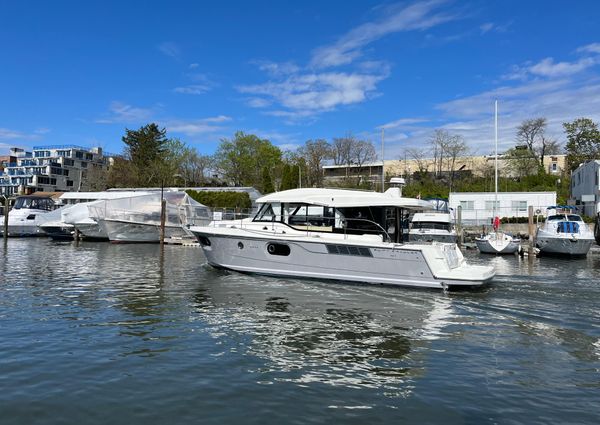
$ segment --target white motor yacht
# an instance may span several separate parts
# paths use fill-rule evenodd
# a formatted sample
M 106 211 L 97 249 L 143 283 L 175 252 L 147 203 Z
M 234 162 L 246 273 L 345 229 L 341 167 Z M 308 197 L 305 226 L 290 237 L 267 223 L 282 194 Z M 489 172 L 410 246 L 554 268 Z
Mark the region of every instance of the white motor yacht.
M 547 209 L 553 213 L 549 213 L 543 225 L 537 229 L 536 236 L 536 245 L 539 249 L 541 254 L 572 256 L 585 256 L 594 242 L 594 234 L 589 227 L 582 219 L 580 215 L 573 213 L 573 207 L 560 207 L 554 206 Z
M 8 214 L 8 236 L 13 237 L 38 236 L 45 236 L 45 234 L 38 226 L 41 222 L 40 217 L 48 213 L 54 209 L 55 205 L 51 197 L 45 196 L 25 195 L 16 197 L 14 205 Z M 0 223 L 4 224 L 4 216 L 0 216 Z M 0 234 L 3 234 L 3 225 L 0 225 Z
M 455 230 L 452 225 L 452 219 L 450 213 L 438 212 L 425 212 L 421 213 L 415 213 L 412 218 L 409 233 L 409 241 L 414 242 L 432 242 L 434 241 L 452 243 L 456 243 L 457 235 Z
M 383 193 L 336 189 L 313 189 L 296 189 L 274 193 L 258 199 L 259 208 L 254 217 L 240 220 L 213 222 L 206 226 L 193 226 L 189 229 L 198 238 L 209 264 L 215 267 L 260 274 L 432 288 L 469 287 L 479 286 L 490 281 L 495 275 L 493 267 L 469 265 L 456 245 L 434 242 L 430 244 L 404 244 L 401 223 L 406 211 L 424 210 L 428 208 L 424 201 L 400 197 L 400 188 L 392 188 Z

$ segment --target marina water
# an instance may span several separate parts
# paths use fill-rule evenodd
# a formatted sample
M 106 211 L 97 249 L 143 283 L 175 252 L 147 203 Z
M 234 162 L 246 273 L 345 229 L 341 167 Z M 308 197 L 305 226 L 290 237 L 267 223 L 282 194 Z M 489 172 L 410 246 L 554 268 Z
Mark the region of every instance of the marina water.
M 263 277 L 219 271 L 205 265 L 202 250 L 194 247 L 58 242 L 42 239 L 11 239 L 0 247 L 0 424 L 137 424 L 340 423 L 549 424 L 600 423 L 600 257 L 594 254 L 579 260 L 482 256 L 467 252 L 470 263 L 493 263 L 499 273 L 491 286 L 472 292 L 444 292 Z

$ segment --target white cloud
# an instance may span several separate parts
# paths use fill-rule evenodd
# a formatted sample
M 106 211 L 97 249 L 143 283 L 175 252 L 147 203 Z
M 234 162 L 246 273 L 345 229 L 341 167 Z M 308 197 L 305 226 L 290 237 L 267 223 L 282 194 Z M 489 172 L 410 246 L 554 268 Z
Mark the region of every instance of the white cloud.
M 535 77 L 552 78 L 570 76 L 581 72 L 596 65 L 600 64 L 600 43 L 593 43 L 576 49 L 577 53 L 583 54 L 584 56 L 573 62 L 565 61 L 556 62 L 554 58 L 548 57 L 543 59 L 536 63 L 529 61 L 519 66 L 513 66 L 510 73 L 506 74 L 502 78 L 508 80 L 524 80 L 530 77 Z
M 335 72 L 315 73 L 289 76 L 282 81 L 253 85 L 241 86 L 237 89 L 242 93 L 254 95 L 267 101 L 274 101 L 281 105 L 286 110 L 270 112 L 273 115 L 295 117 L 309 116 L 318 113 L 332 110 L 341 105 L 348 105 L 362 102 L 375 93 L 377 83 L 388 76 L 386 75 Z
M 200 95 L 205 93 L 211 90 L 211 87 L 207 85 L 198 84 L 195 84 L 191 85 L 177 87 L 172 90 L 177 93 L 185 94 Z
M 197 119 L 184 120 L 178 119 L 167 120 L 163 123 L 168 132 L 179 133 L 189 136 L 194 136 L 208 134 L 218 132 L 224 130 L 223 124 L 232 120 L 231 117 L 220 115 L 219 116 Z
M 492 30 L 495 26 L 493 23 L 489 22 L 482 24 L 479 28 L 481 32 L 481 34 L 484 34 Z
M 254 97 L 252 97 L 245 100 L 248 106 L 255 108 L 264 108 L 270 106 L 272 102 L 266 99 L 262 98 Z
M 293 62 L 289 61 L 280 63 L 264 60 L 256 60 L 251 62 L 256 65 L 260 70 L 265 72 L 274 77 L 279 77 L 295 73 L 300 71 L 300 67 Z
M 154 108 L 142 108 L 129 105 L 119 101 L 112 101 L 109 106 L 109 112 L 103 117 L 96 120 L 97 123 L 105 124 L 122 123 L 126 124 L 131 123 L 138 123 L 150 120 L 155 113 L 156 112 Z
M 159 44 L 158 43 L 157 48 L 158 50 L 165 55 L 176 59 L 180 59 L 179 58 L 181 54 L 181 50 L 179 46 L 175 43 L 171 42 L 163 42 Z
M 385 9 L 386 16 L 376 21 L 365 23 L 353 29 L 338 39 L 338 41 L 330 45 L 320 47 L 314 50 L 310 64 L 317 68 L 323 68 L 348 64 L 363 55 L 362 48 L 371 43 L 389 34 L 403 31 L 422 30 L 456 19 L 454 15 L 435 11 L 440 6 L 446 2 L 442 0 L 431 0 L 417 3 L 397 5 Z
M 300 133 L 284 133 L 279 131 L 273 130 L 268 130 L 252 129 L 248 131 L 248 133 L 257 135 L 260 138 L 269 140 L 283 150 L 287 150 L 292 151 L 296 149 L 302 145 L 299 142 L 301 135 Z
M 583 46 L 577 49 L 577 52 L 591 53 L 600 54 L 600 43 L 593 43 L 585 46 Z
M 25 132 L 6 128 L 0 128 L 0 141 L 23 140 L 35 140 L 39 139 L 44 134 L 50 132 L 50 129 L 44 128 L 39 128 L 30 133 Z
M 403 128 L 411 127 L 415 124 L 419 124 L 427 122 L 428 120 L 421 118 L 403 118 L 387 123 L 377 127 L 378 129 L 382 129 Z

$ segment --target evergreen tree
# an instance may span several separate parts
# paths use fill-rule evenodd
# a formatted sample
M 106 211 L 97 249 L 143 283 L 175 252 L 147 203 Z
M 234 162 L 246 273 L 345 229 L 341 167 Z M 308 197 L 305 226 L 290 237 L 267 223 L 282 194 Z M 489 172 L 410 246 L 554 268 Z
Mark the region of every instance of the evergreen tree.
M 275 191 L 270 172 L 268 167 L 263 167 L 262 178 L 262 193 L 265 194 L 271 193 Z
M 125 156 L 129 163 L 132 176 L 131 181 L 135 181 L 135 186 L 147 186 L 160 185 L 156 178 L 156 168 L 164 158 L 168 141 L 165 128 L 161 129 L 155 123 L 151 123 L 142 127 L 138 130 L 134 130 L 126 129 L 126 135 L 121 139 L 125 145 Z
M 282 177 L 281 181 L 280 190 L 288 190 L 292 188 L 291 175 L 291 169 L 289 164 L 285 163 L 283 167 Z

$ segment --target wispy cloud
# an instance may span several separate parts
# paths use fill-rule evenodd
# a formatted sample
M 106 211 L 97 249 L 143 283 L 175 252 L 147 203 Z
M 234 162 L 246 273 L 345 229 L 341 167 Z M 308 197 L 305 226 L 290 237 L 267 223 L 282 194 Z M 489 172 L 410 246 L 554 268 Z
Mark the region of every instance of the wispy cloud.
M 26 132 L 5 128 L 0 128 L 0 141 L 19 141 L 36 140 L 40 139 L 42 135 L 49 133 L 51 130 L 47 128 L 39 128 L 32 131 L 34 132 Z
M 397 120 L 387 123 L 377 127 L 379 129 L 405 128 L 409 128 L 414 126 L 416 124 L 421 124 L 429 121 L 423 118 L 402 118 Z
M 206 93 L 211 90 L 211 87 L 207 85 L 197 84 L 193 84 L 191 85 L 183 86 L 174 88 L 173 90 L 174 92 L 183 94 L 200 95 Z
M 269 75 L 273 77 L 279 77 L 295 73 L 300 71 L 300 67 L 293 62 L 290 61 L 278 63 L 276 62 L 265 60 L 255 60 L 250 62 L 257 66 L 260 70 L 265 72 Z
M 114 101 L 110 103 L 108 112 L 102 117 L 94 121 L 103 124 L 111 124 L 118 123 L 122 124 L 139 123 L 150 120 L 156 112 L 156 108 L 143 108 L 137 107 L 118 101 Z
M 581 72 L 596 65 L 600 64 L 600 43 L 595 43 L 580 47 L 575 51 L 583 56 L 574 61 L 556 61 L 551 56 L 534 63 L 530 61 L 520 65 L 516 65 L 511 68 L 512 71 L 502 77 L 506 80 L 523 80 L 532 77 L 552 78 L 570 76 Z
M 228 116 L 220 115 L 218 116 L 205 118 L 184 120 L 182 119 L 177 119 L 165 120 L 162 124 L 166 127 L 169 132 L 184 134 L 188 136 L 196 136 L 219 132 L 225 129 L 224 124 L 233 120 Z
M 262 84 L 239 86 L 238 90 L 242 93 L 257 96 L 267 102 L 275 102 L 285 109 L 270 111 L 272 115 L 293 118 L 310 116 L 321 112 L 330 111 L 341 105 L 348 105 L 362 102 L 371 96 L 375 94 L 376 84 L 387 76 L 387 74 L 368 74 L 360 73 L 329 72 L 325 73 L 313 73 L 294 75 L 288 77 L 281 81 L 273 81 Z M 255 105 L 260 106 L 262 102 L 254 98 Z
M 163 42 L 157 45 L 157 49 L 163 54 L 172 58 L 179 59 L 181 55 L 181 49 L 176 43 L 172 42 Z
M 204 94 L 212 90 L 212 89 L 218 85 L 213 81 L 205 74 L 196 71 L 185 74 L 186 78 L 192 82 L 192 84 L 183 85 L 183 86 L 176 87 L 172 90 L 176 93 L 194 95 L 199 95 Z M 198 67 L 196 66 L 190 68 L 195 69 Z M 196 63 L 191 65 L 197 65 Z
M 314 68 L 324 68 L 349 64 L 363 55 L 363 48 L 369 44 L 391 33 L 416 30 L 424 30 L 458 18 L 455 14 L 439 11 L 440 6 L 447 2 L 440 0 L 431 0 L 423 2 L 417 2 L 410 4 L 395 5 L 384 9 L 385 16 L 377 20 L 365 23 L 351 30 L 340 38 L 333 44 L 320 47 L 314 50 L 310 64 Z

